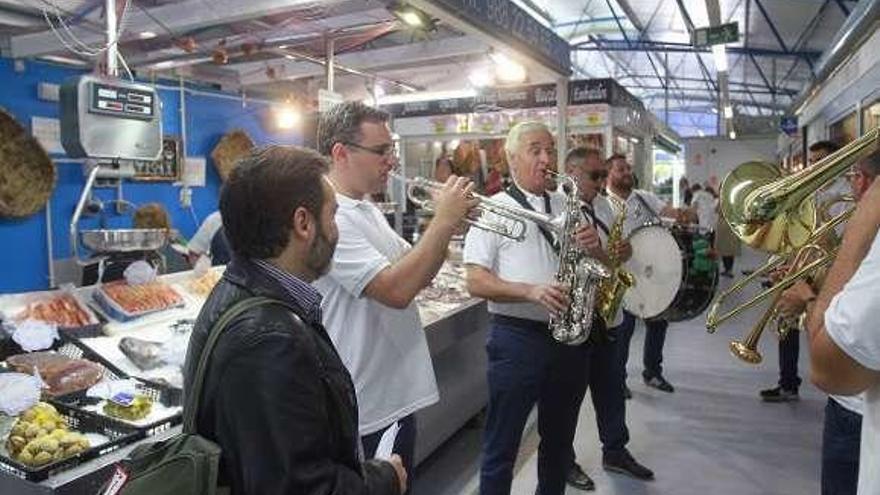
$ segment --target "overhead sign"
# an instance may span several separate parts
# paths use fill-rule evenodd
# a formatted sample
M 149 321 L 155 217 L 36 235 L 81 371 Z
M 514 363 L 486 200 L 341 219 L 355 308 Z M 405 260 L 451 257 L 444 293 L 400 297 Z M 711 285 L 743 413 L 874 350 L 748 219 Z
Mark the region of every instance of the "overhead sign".
M 556 84 L 537 85 L 486 89 L 475 97 L 404 103 L 381 106 L 395 117 L 408 117 L 490 112 L 508 109 L 522 109 L 555 107 L 557 103 Z M 644 111 L 642 103 L 614 80 L 608 78 L 569 81 L 568 105 L 580 105 L 598 103 L 606 103 L 616 107 L 623 107 L 638 111 Z
M 485 33 L 505 43 L 514 50 L 538 61 L 559 73 L 565 75 L 571 75 L 571 48 L 568 42 L 559 36 L 551 29 L 543 25 L 528 13 L 510 0 L 433 0 L 432 4 L 442 7 L 447 13 L 473 25 Z
M 789 136 L 794 136 L 798 134 L 799 127 L 798 126 L 798 120 L 797 116 L 790 116 L 788 117 L 782 117 L 780 121 L 780 130 Z
M 739 31 L 738 22 L 734 22 L 715 26 L 694 29 L 692 43 L 694 47 L 701 48 L 721 44 L 734 43 L 739 41 Z

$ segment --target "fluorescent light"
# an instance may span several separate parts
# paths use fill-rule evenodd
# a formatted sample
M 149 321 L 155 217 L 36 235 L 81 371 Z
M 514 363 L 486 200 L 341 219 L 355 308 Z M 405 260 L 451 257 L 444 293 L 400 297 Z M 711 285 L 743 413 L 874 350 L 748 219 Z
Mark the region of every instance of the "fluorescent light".
M 477 95 L 476 89 L 467 89 L 465 90 L 435 91 L 427 91 L 403 94 L 386 95 L 377 98 L 377 105 L 386 105 L 400 103 L 404 103 L 424 101 L 443 100 L 457 98 L 471 98 Z
M 730 130 L 729 134 L 729 138 L 732 140 L 735 140 L 737 136 L 735 130 Z
M 141 39 L 145 39 L 143 40 L 151 39 L 157 37 L 157 33 L 150 31 L 144 31 L 139 33 L 140 40 Z
M 493 81 L 492 75 L 488 69 L 484 68 L 478 68 L 473 70 L 472 70 L 468 77 L 471 84 L 476 87 L 483 87 L 492 85 Z
M 499 80 L 503 82 L 510 83 L 523 82 L 526 78 L 526 69 L 520 64 L 501 53 L 492 51 L 490 57 L 496 65 L 496 74 Z
M 713 55 L 716 71 L 720 72 L 724 72 L 728 71 L 728 62 L 726 52 L 725 45 L 713 45 L 712 48 Z
M 276 124 L 279 129 L 292 129 L 299 124 L 301 117 L 300 113 L 293 107 L 289 105 L 285 105 L 277 110 L 276 111 Z
M 703 130 L 699 129 L 698 128 L 697 132 L 700 137 L 705 137 L 705 134 Z
M 724 117 L 727 119 L 732 119 L 733 117 L 733 110 L 731 105 L 726 105 L 724 108 Z
M 402 20 L 407 24 L 412 27 L 423 27 L 423 22 L 420 16 L 415 12 L 411 10 L 406 10 L 408 11 L 403 11 L 398 14 L 401 20 Z
M 714 107 L 711 107 L 710 110 L 712 113 L 716 114 L 718 113 L 718 109 Z

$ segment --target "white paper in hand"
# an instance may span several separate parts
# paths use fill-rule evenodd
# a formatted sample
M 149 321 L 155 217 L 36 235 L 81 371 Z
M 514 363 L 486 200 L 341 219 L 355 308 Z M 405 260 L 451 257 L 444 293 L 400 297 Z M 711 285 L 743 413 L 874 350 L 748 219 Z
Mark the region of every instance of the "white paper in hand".
M 388 428 L 383 434 L 377 447 L 374 457 L 375 459 L 384 460 L 389 460 L 392 454 L 397 435 L 400 428 L 399 422 L 396 422 Z

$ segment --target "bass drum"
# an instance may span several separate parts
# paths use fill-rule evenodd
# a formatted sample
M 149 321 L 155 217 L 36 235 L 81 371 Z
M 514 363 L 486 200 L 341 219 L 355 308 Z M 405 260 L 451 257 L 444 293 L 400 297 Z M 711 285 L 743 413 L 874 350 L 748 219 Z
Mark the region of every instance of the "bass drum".
M 682 259 L 683 275 L 679 289 L 670 307 L 657 317 L 673 322 L 689 320 L 701 315 L 711 303 L 715 295 L 719 278 L 717 261 L 710 256 L 712 241 L 709 234 L 692 227 L 675 225 L 670 232 L 675 238 L 683 254 Z
M 673 303 L 676 298 L 683 276 L 686 272 L 686 264 L 677 240 L 667 229 L 659 225 L 647 225 L 634 230 L 628 240 L 632 246 L 632 257 L 623 266 L 635 277 L 635 284 L 626 291 L 623 298 L 624 309 L 643 319 L 655 318 L 665 312 Z

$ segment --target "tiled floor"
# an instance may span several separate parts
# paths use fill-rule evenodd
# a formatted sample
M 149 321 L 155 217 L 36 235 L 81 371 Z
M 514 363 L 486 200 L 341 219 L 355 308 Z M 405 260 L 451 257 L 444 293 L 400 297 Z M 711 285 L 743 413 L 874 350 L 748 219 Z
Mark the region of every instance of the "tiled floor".
M 757 318 L 756 311 L 724 326 L 714 335 L 706 334 L 703 317 L 670 326 L 664 353 L 666 376 L 676 387 L 675 394 L 667 394 L 645 387 L 640 380 L 641 346 L 645 331 L 640 325 L 632 342 L 629 385 L 635 395 L 626 405 L 631 438 L 629 448 L 637 459 L 655 471 L 657 480 L 645 483 L 603 472 L 593 410 L 588 398 L 582 409 L 575 445 L 579 461 L 596 482 L 596 494 L 717 495 L 788 495 L 815 494 L 819 492 L 821 428 L 825 395 L 807 383 L 802 386 L 800 403 L 765 404 L 756 397 L 758 390 L 775 384 L 778 372 L 777 347 L 773 335 L 766 335 L 760 344 L 765 362 L 757 367 L 743 364 L 727 352 L 728 342 L 745 334 Z M 461 431 L 420 466 L 414 491 L 416 495 L 469 495 L 477 492 L 480 440 L 479 423 Z M 531 428 L 525 433 L 512 494 L 532 494 L 535 488 L 537 431 Z M 738 260 L 737 275 L 742 268 L 755 266 L 763 258 L 748 254 L 744 260 Z M 802 340 L 800 362 L 805 377 L 808 364 L 805 344 Z M 569 487 L 567 494 L 582 493 Z

